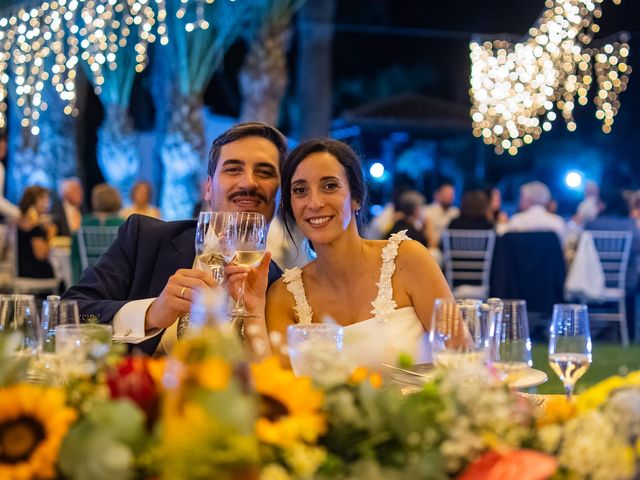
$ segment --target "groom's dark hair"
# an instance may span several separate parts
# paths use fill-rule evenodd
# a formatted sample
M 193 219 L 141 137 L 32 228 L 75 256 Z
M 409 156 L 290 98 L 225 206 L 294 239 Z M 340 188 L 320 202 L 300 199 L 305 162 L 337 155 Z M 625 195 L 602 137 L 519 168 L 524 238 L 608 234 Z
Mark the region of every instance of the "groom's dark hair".
M 207 172 L 208 176 L 213 177 L 220 154 L 221 148 L 225 145 L 243 138 L 250 137 L 259 137 L 267 140 L 274 144 L 278 151 L 280 168 L 282 168 L 286 154 L 287 148 L 287 141 L 285 136 L 277 129 L 265 123 L 259 122 L 246 122 L 235 125 L 218 136 L 212 143 L 209 155 L 208 167 Z

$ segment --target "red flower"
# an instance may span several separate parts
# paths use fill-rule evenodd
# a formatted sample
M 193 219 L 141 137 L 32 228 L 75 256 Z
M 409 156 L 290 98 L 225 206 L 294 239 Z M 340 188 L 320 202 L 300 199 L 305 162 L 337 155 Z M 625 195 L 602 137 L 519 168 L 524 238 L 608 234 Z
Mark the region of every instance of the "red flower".
M 457 480 L 465 480 L 545 480 L 551 477 L 556 471 L 557 463 L 554 457 L 546 454 L 530 450 L 512 450 L 504 453 L 489 451 L 474 461 Z
M 148 425 L 151 425 L 156 418 L 158 413 L 159 401 L 159 396 L 156 384 L 150 372 L 148 364 L 149 359 L 145 357 L 124 357 L 117 367 L 107 371 L 106 380 L 112 399 L 128 398 L 136 404 L 145 412 Z

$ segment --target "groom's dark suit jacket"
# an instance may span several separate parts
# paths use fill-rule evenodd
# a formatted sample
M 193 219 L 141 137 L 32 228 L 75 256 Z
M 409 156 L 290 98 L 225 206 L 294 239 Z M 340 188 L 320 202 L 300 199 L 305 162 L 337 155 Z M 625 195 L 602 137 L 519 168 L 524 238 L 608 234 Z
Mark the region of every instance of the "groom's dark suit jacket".
M 167 222 L 140 215 L 133 215 L 119 228 L 118 237 L 94 266 L 86 268 L 78 284 L 66 291 L 63 298 L 77 300 L 82 321 L 95 320 L 101 323 L 111 323 L 117 311 L 128 301 L 157 297 L 162 291 L 171 275 L 181 268 L 192 268 L 195 255 L 195 239 L 196 221 L 192 220 Z M 153 354 L 161 338 L 160 334 L 136 346 L 148 354 Z M 283 271 L 272 261 L 269 270 L 269 285 L 279 278 Z

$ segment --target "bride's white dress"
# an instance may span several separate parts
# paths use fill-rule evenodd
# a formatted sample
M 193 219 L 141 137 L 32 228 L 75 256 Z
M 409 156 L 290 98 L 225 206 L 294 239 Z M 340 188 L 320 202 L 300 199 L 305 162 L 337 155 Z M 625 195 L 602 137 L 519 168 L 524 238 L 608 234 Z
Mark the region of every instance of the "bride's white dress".
M 378 286 L 378 293 L 372 304 L 372 318 L 344 327 L 343 353 L 350 363 L 363 366 L 378 366 L 381 361 L 395 364 L 401 354 L 408 354 L 417 363 L 426 363 L 432 361 L 424 329 L 413 306 L 398 308 L 393 298 L 392 278 L 395 271 L 395 261 L 400 243 L 408 238 L 405 230 L 391 235 L 382 252 L 382 264 Z M 307 324 L 313 322 L 313 312 L 307 300 L 300 268 L 297 267 L 284 271 L 283 278 L 289 292 L 293 295 L 295 302 L 295 311 L 298 323 Z

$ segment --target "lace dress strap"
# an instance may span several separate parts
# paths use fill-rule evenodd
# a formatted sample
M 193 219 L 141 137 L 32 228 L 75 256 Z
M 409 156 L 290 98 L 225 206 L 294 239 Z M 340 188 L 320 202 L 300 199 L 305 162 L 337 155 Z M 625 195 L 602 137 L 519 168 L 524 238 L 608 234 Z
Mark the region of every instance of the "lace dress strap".
M 378 286 L 378 293 L 376 298 L 372 303 L 373 308 L 370 313 L 377 319 L 382 322 L 387 322 L 387 316 L 393 312 L 398 307 L 394 299 L 393 301 L 393 293 L 392 278 L 396 268 L 395 261 L 398 252 L 398 248 L 401 242 L 408 239 L 407 230 L 403 230 L 391 235 L 387 243 L 382 250 L 382 264 Z
M 298 319 L 298 323 L 304 324 L 308 324 L 312 323 L 313 313 L 310 305 L 307 300 L 302 279 L 302 269 L 298 267 L 295 267 L 290 269 L 286 269 L 282 275 L 283 281 L 286 285 L 287 290 L 293 295 L 295 303 L 294 310 Z

